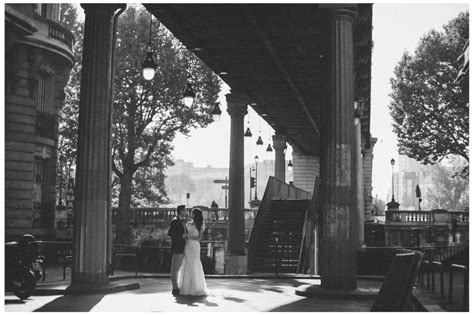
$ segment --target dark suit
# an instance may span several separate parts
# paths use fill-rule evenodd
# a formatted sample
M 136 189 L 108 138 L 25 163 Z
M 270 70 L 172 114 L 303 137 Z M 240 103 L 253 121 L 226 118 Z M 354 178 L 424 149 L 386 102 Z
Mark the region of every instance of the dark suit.
M 171 270 L 170 270 L 173 289 L 174 290 L 178 289 L 178 274 L 183 258 L 184 254 L 185 240 L 184 235 L 185 231 L 184 222 L 177 216 L 171 220 L 169 229 L 168 234 L 171 238 L 171 247 L 172 259 Z
M 168 234 L 171 238 L 171 252 L 174 253 L 182 253 L 184 252 L 185 240 L 183 236 L 185 232 L 184 223 L 179 217 L 176 217 L 171 220 L 169 229 Z

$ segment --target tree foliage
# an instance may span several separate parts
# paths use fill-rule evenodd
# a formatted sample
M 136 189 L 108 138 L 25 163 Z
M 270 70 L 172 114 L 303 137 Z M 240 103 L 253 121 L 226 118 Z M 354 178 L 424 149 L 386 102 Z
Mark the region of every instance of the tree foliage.
M 162 186 L 164 182 L 164 169 L 171 164 L 170 153 L 173 148 L 171 142 L 178 133 L 187 135 L 192 128 L 204 127 L 211 122 L 210 113 L 217 98 L 220 86 L 218 79 L 205 65 L 177 41 L 168 30 L 161 25 L 154 24 L 152 28 L 152 40 L 156 53 L 154 57 L 158 65 L 153 80 L 147 81 L 143 79 L 141 65 L 145 56 L 144 47 L 149 39 L 150 15 L 143 7 L 131 5 L 118 19 L 115 56 L 113 145 L 113 155 L 112 168 L 120 183 L 115 243 L 130 243 L 129 219 L 130 215 L 130 205 L 137 202 L 140 198 L 147 200 L 148 205 L 156 206 L 166 201 L 165 191 Z M 196 94 L 195 102 L 190 109 L 182 104 L 182 93 L 185 87 L 188 74 Z M 132 197 L 134 192 L 139 192 L 134 201 Z
M 469 163 L 469 108 L 467 95 L 462 93 L 460 86 L 455 82 L 458 72 L 457 59 L 462 52 L 465 44 L 469 37 L 469 13 L 462 13 L 443 27 L 443 32 L 432 30 L 422 37 L 413 55 L 405 52 L 395 70 L 395 76 L 390 80 L 392 89 L 391 95 L 390 111 L 393 121 L 393 129 L 397 136 L 399 153 L 415 159 L 425 164 L 434 164 L 451 155 L 462 157 Z M 464 170 L 463 175 L 467 176 L 468 166 Z
M 73 33 L 74 37 L 74 42 L 73 51 L 75 60 L 75 64 L 71 71 L 68 83 L 64 89 L 65 97 L 64 103 L 60 109 L 58 119 L 59 124 L 58 131 L 58 141 L 57 186 L 57 190 L 60 195 L 58 201 L 62 203 L 68 179 L 73 177 L 76 161 L 77 136 L 78 124 L 78 116 L 80 97 L 80 86 L 82 63 L 83 29 L 83 23 L 79 21 L 76 8 L 73 4 L 69 3 L 61 4 L 60 21 L 62 25 Z
M 466 167 L 466 162 L 459 158 L 456 159 L 452 158 L 449 166 L 437 164 L 432 167 L 430 173 L 434 184 L 432 188 L 428 189 L 426 196 L 428 209 L 464 210 L 469 204 L 469 184 L 467 180 L 459 176 L 454 176 L 451 174 L 459 172 Z

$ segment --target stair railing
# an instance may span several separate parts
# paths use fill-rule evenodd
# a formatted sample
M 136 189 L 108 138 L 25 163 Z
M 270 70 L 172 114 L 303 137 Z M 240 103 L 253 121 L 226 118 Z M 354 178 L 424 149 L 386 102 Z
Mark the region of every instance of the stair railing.
M 247 245 L 247 272 L 252 273 L 253 261 L 255 256 L 259 238 L 263 225 L 265 215 L 270 209 L 271 200 L 306 199 L 311 199 L 312 195 L 309 193 L 292 185 L 290 185 L 270 175 L 258 211 L 255 217 L 254 224 Z
M 314 228 L 315 227 L 320 206 L 320 181 L 318 175 L 315 179 L 315 183 L 314 187 L 313 194 L 311 201 L 308 205 L 305 216 L 305 220 L 303 228 L 302 239 L 299 256 L 298 264 L 297 273 L 307 273 L 308 269 L 310 265 L 312 253 L 311 248 L 314 243 L 312 236 Z

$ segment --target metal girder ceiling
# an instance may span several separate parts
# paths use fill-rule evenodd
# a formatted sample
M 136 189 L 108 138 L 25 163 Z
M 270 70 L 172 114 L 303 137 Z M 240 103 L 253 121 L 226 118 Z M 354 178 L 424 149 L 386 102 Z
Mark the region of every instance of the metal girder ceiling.
M 278 132 L 286 135 L 289 143 L 303 154 L 319 155 L 321 107 L 325 103 L 326 93 L 326 58 L 325 53 L 327 41 L 325 27 L 326 11 L 320 8 L 318 4 L 143 4 L 146 8 L 186 46 L 190 49 L 230 86 L 233 91 L 246 93 L 253 108 Z M 372 4 L 357 4 L 358 14 L 354 22 L 354 67 L 355 99 L 363 101 L 365 114 L 361 117 L 363 142 L 370 143 L 370 76 L 372 45 Z

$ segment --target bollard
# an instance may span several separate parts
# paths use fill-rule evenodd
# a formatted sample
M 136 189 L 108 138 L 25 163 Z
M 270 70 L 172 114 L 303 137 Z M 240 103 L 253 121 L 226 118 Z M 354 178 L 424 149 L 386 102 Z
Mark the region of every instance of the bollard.
M 468 304 L 469 300 L 469 270 L 470 269 L 466 268 L 464 270 L 464 285 L 463 305 L 463 310 L 468 312 L 469 308 Z
M 426 269 L 422 268 L 421 277 L 421 285 L 424 286 L 425 280 L 424 282 L 425 274 L 425 270 Z
M 63 268 L 63 280 L 67 279 L 66 278 L 66 267 L 68 263 L 72 262 L 72 256 L 66 256 L 64 257 Z
M 430 272 L 429 263 L 428 263 L 424 266 L 426 266 L 427 284 L 427 285 L 428 290 L 431 286 Z
M 275 275 L 278 275 L 278 270 L 279 266 L 278 259 L 278 237 L 275 237 Z
M 433 274 L 434 276 L 435 271 L 435 270 L 439 270 L 440 274 L 440 293 L 443 298 L 444 296 L 444 281 L 443 276 L 444 276 L 442 263 L 440 262 L 433 262 L 433 270 L 434 268 Z M 433 278 L 433 292 L 434 290 L 434 277 Z
M 435 262 L 431 262 L 430 270 L 431 272 L 431 288 L 432 292 L 435 292 Z
M 452 265 L 449 271 L 449 280 L 448 297 L 448 302 L 451 303 L 452 303 L 453 285 L 453 267 Z

